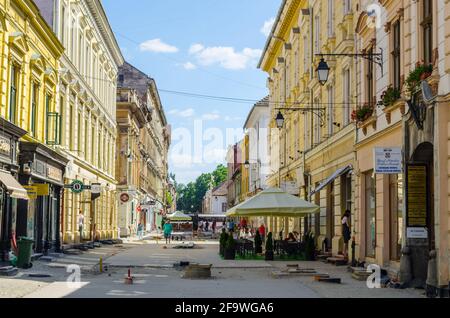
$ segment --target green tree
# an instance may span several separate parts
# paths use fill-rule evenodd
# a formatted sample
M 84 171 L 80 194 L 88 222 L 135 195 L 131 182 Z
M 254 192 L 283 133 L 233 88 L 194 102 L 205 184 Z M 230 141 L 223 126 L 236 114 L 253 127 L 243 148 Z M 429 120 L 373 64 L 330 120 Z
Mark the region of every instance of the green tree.
M 227 168 L 223 165 L 219 165 L 214 172 L 210 173 L 204 173 L 199 176 L 195 182 L 191 182 L 186 185 L 176 183 L 174 178 L 174 184 L 176 188 L 177 196 L 177 208 L 182 211 L 195 213 L 196 212 L 201 212 L 203 199 L 207 191 L 213 188 L 218 186 L 227 180 Z M 175 178 L 175 176 L 171 173 L 171 177 Z
M 212 173 L 214 185 L 215 188 L 227 180 L 228 170 L 225 166 L 221 164 L 222 165 L 217 166 L 216 170 Z

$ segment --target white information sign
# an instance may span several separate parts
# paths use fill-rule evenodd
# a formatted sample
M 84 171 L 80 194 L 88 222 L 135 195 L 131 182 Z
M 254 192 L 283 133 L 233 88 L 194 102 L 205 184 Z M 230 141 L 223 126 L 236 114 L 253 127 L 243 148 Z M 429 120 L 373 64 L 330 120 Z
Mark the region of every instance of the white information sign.
M 426 239 L 428 238 L 428 232 L 427 228 L 422 228 L 416 227 L 418 228 L 409 227 L 411 228 L 407 228 L 407 238 Z
M 101 184 L 92 184 L 91 187 L 91 193 L 94 194 L 100 194 L 101 192 Z
M 281 184 L 281 189 L 287 193 L 294 195 L 298 195 L 300 191 L 299 187 L 296 181 L 283 181 Z
M 375 172 L 377 174 L 402 174 L 402 152 L 401 148 L 374 148 Z

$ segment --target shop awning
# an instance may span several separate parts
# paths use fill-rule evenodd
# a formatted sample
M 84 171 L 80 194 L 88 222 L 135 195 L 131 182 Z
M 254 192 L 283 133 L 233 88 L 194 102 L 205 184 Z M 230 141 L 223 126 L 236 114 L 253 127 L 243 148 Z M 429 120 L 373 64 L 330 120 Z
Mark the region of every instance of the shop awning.
M 344 175 L 353 170 L 353 166 L 351 165 L 349 165 L 345 167 L 338 170 L 334 173 L 328 178 L 319 185 L 316 189 L 311 192 L 311 196 L 325 188 L 327 186 L 336 179 L 341 176 Z
M 11 174 L 11 173 L 4 171 L 0 171 L 0 181 L 7 189 L 9 193 L 10 197 L 18 199 L 27 200 L 29 200 L 28 193 L 27 195 L 27 191 Z

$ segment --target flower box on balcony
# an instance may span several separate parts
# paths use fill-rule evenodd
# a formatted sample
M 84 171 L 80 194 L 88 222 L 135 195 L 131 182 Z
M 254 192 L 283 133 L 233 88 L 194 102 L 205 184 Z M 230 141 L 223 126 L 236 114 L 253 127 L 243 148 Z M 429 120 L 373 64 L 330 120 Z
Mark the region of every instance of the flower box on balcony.
M 421 81 L 425 80 L 431 76 L 433 71 L 433 66 L 432 64 L 428 64 L 428 65 L 423 62 L 420 62 L 416 64 L 416 68 L 412 71 L 410 73 L 407 79 L 406 80 L 406 85 L 409 95 L 411 95 L 420 88 L 420 85 Z
M 387 107 L 386 106 L 383 110 L 385 113 L 388 124 L 392 123 L 391 122 L 391 115 L 395 110 L 399 109 L 401 113 L 401 115 L 404 115 L 405 113 L 405 103 L 406 103 L 403 99 L 399 99 L 391 105 Z

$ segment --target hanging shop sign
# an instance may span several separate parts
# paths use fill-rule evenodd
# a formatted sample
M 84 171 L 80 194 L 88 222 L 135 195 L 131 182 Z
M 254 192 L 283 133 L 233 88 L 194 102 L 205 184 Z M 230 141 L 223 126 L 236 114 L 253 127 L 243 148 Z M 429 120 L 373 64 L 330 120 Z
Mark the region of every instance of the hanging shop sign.
M 130 198 L 130 196 L 126 193 L 122 193 L 120 196 L 120 198 L 121 202 L 125 203 L 129 202 Z
M 81 193 L 85 190 L 90 190 L 91 188 L 91 186 L 86 186 L 82 181 L 78 180 L 74 180 L 70 185 L 65 185 L 64 188 L 69 189 L 74 193 L 76 194 L 80 194 Z
M 424 232 L 427 232 L 428 222 L 428 197 L 427 193 L 428 187 L 428 175 L 427 166 L 423 164 L 411 164 L 407 165 L 406 174 L 406 206 L 407 218 L 406 222 L 408 231 L 407 234 L 412 235 L 407 238 L 417 238 L 417 236 L 425 236 Z M 409 228 L 419 228 L 413 230 Z
M 401 148 L 374 148 L 375 172 L 377 174 L 399 174 L 403 173 L 402 168 L 402 152 Z
M 22 186 L 27 190 L 27 194 L 30 199 L 33 200 L 37 199 L 38 195 L 38 187 L 34 186 Z
M 46 196 L 50 195 L 50 188 L 49 184 L 32 184 L 33 187 L 36 187 L 37 196 Z

